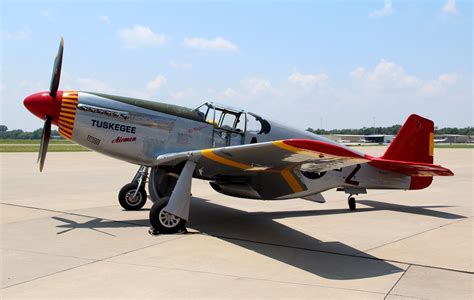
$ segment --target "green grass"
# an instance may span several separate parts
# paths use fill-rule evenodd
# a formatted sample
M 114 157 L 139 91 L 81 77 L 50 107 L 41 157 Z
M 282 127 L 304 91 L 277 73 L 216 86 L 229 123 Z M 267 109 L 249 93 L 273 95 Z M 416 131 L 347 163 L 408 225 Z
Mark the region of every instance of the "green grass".
M 39 144 L 11 144 L 7 145 L 3 144 L 0 144 L 0 152 L 39 152 Z M 78 145 L 72 144 L 50 144 L 48 148 L 48 152 L 68 152 L 87 151 L 91 151 L 83 146 Z
M 39 139 L 35 140 L 11 139 L 4 139 L 0 141 L 0 152 L 39 152 L 40 141 Z M 50 140 L 48 150 L 48 152 L 66 152 L 87 151 L 91 151 L 84 147 L 67 140 Z
M 40 140 L 23 140 L 7 139 L 5 140 L 0 140 L 0 152 L 38 152 L 39 148 Z M 48 152 L 71 152 L 86 151 L 90 151 L 89 149 L 66 140 L 51 140 L 48 148 Z M 474 149 L 474 144 L 435 144 L 435 148 L 460 149 Z M 360 147 L 381 146 L 379 145 L 362 145 L 354 145 L 349 147 Z
M 40 140 L 38 139 L 31 140 L 25 139 L 0 139 L 0 145 L 7 144 L 40 144 Z M 74 144 L 73 142 L 66 140 L 50 140 L 50 145 L 53 144 Z

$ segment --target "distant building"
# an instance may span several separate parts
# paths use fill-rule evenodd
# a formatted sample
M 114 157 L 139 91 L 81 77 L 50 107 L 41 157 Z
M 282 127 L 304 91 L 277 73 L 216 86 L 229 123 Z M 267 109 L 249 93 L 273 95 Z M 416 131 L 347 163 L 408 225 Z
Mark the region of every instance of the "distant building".
M 444 134 L 440 135 L 435 135 L 435 143 L 467 143 L 471 141 L 470 136 L 465 135 L 447 134 Z
M 394 138 L 394 135 L 387 135 L 379 134 L 375 134 L 373 135 L 366 135 L 365 138 L 366 142 L 369 143 L 387 144 L 392 142 Z
M 353 135 L 339 134 L 336 134 L 332 135 L 327 135 L 326 137 L 337 142 L 347 144 L 357 144 L 370 143 L 385 144 L 390 143 L 393 141 L 394 137 L 393 135 Z
M 365 143 L 364 135 L 353 135 L 339 134 L 335 134 L 333 135 L 326 135 L 325 137 L 337 142 L 342 143 Z
M 362 144 L 366 143 L 387 144 L 391 143 L 394 140 L 395 136 L 393 135 L 376 134 L 370 135 L 359 135 L 337 134 L 331 135 L 325 135 L 325 137 L 342 144 Z M 434 143 L 474 143 L 474 139 L 467 135 L 444 134 L 442 135 L 434 135 Z

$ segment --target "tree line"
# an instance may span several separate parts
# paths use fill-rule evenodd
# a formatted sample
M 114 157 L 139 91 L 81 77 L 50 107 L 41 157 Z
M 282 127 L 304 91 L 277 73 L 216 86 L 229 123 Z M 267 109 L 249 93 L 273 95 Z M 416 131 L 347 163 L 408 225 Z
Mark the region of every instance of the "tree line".
M 396 135 L 400 129 L 402 125 L 394 125 L 387 127 L 365 127 L 358 129 L 335 129 L 329 130 L 308 128 L 307 131 L 321 135 L 341 134 L 356 135 L 384 134 L 387 135 Z M 20 129 L 10 130 L 4 125 L 0 125 L 0 139 L 40 139 L 42 134 L 42 128 L 40 128 L 31 132 L 24 131 Z M 452 134 L 467 135 L 469 136 L 474 135 L 474 127 L 457 128 L 453 127 L 439 129 L 435 127 L 435 134 Z M 51 136 L 59 136 L 58 131 L 52 129 Z
M 358 129 L 335 129 L 329 130 L 308 128 L 307 131 L 321 135 L 347 134 L 348 135 L 368 135 L 375 134 L 392 135 L 396 135 L 402 126 L 400 125 L 395 125 L 387 127 L 365 127 Z M 470 136 L 474 135 L 474 127 L 470 127 L 458 128 L 454 127 L 440 128 L 435 127 L 435 134 L 439 135 L 448 134 L 466 135 Z
M 8 127 L 4 125 L 0 125 L 0 139 L 21 139 L 25 140 L 32 139 L 41 139 L 42 133 L 43 128 L 40 128 L 31 132 L 20 130 L 22 129 L 8 130 Z M 59 134 L 57 130 L 52 130 L 51 132 L 51 136 L 59 136 Z

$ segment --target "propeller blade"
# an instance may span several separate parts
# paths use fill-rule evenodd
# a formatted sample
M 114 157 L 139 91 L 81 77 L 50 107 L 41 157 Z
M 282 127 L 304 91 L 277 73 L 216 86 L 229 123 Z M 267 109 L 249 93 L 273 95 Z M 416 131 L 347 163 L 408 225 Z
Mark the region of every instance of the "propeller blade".
M 40 164 L 40 172 L 42 172 L 49 143 L 51 132 L 51 124 L 52 118 L 46 115 L 46 119 L 44 125 L 43 130 L 40 147 L 38 158 L 38 160 Z
M 64 47 L 64 41 L 62 37 L 60 43 L 60 44 L 57 55 L 55 59 L 53 69 L 50 87 L 50 96 L 54 97 L 56 96 L 59 85 L 61 72 L 63 53 Z

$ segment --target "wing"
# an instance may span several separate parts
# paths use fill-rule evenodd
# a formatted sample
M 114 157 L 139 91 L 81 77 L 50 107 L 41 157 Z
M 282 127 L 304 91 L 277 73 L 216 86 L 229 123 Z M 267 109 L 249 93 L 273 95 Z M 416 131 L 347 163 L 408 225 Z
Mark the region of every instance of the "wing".
M 285 140 L 228 147 L 208 149 L 189 152 L 164 155 L 157 158 L 157 165 L 175 165 L 185 160 L 190 159 L 194 160 L 197 164 L 196 168 L 197 176 L 213 181 L 249 185 L 258 193 L 257 197 L 265 199 L 271 199 L 308 190 L 299 177 L 299 170 L 303 167 L 305 171 L 317 173 L 349 166 L 370 161 L 364 155 L 338 145 L 314 140 L 290 139 Z

